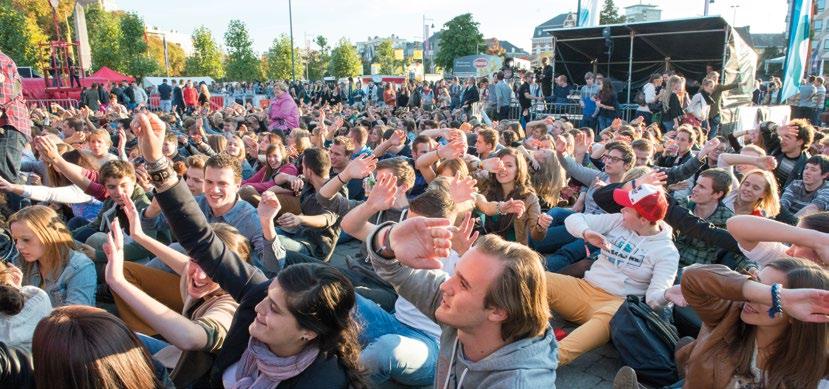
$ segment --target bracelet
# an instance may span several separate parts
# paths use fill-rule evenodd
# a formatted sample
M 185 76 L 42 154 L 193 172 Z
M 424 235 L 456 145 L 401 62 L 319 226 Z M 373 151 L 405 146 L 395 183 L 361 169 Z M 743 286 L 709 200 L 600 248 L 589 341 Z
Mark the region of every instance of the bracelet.
M 768 311 L 769 317 L 773 319 L 782 312 L 782 308 L 780 296 L 780 289 L 782 285 L 778 283 L 771 286 L 771 294 L 772 306 Z
M 496 214 L 499 215 L 503 215 L 503 213 L 501 209 L 502 202 L 497 202 L 496 205 Z
M 343 181 L 339 174 L 337 174 L 336 177 L 344 186 L 346 183 L 347 182 Z
M 149 172 L 163 170 L 169 167 L 169 161 L 166 156 L 162 156 L 160 159 L 152 161 L 146 161 L 146 170 Z
M 393 225 L 385 231 L 383 245 L 377 253 L 381 257 L 389 260 L 395 258 L 394 252 L 392 248 L 391 249 L 390 235 L 394 226 Z

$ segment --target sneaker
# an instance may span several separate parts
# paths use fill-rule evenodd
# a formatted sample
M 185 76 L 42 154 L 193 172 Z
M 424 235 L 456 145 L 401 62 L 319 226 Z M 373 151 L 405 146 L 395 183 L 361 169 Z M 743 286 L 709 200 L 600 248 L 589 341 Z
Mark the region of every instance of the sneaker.
M 637 378 L 636 373 L 631 367 L 627 366 L 623 366 L 617 373 L 614 379 L 613 384 L 613 389 L 640 389 Z

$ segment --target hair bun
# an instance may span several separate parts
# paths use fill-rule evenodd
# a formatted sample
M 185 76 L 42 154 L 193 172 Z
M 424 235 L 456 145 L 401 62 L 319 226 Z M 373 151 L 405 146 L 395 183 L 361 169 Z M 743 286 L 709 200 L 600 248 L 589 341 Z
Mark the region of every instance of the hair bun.
M 0 312 L 9 315 L 15 315 L 21 312 L 25 303 L 25 297 L 20 290 L 12 286 L 6 285 L 0 285 Z

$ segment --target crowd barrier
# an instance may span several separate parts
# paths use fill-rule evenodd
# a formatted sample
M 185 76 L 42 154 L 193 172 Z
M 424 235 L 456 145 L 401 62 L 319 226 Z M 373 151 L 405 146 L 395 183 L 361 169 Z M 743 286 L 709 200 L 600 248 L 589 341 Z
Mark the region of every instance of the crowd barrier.
M 26 103 L 29 108 L 33 108 L 37 107 L 49 109 L 53 103 L 58 105 L 65 109 L 73 108 L 79 108 L 79 100 L 75 99 L 27 99 Z

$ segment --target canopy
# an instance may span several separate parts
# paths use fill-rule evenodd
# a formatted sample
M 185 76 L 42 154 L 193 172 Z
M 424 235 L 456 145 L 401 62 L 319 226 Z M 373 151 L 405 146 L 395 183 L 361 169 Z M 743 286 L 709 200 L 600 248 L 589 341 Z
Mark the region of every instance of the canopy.
M 105 66 L 104 66 L 94 73 L 89 77 L 103 81 L 118 82 L 123 81 L 132 82 L 135 80 L 133 77 L 122 74 Z
M 730 83 L 739 78 L 741 87 L 729 94 L 733 97 L 739 96 L 739 103 L 744 104 L 750 102 L 758 55 L 723 18 L 718 16 L 686 19 L 613 25 L 581 28 L 566 28 L 545 30 L 552 36 L 554 51 L 553 65 L 556 73 L 566 75 L 577 83 L 582 83 L 584 74 L 589 71 L 609 75 L 619 87 L 620 101 L 631 103 L 635 96 L 635 92 L 646 83 L 650 74 L 673 70 L 685 76 L 689 84 L 700 81 L 706 76 L 706 66 L 710 65 L 721 73 L 721 82 Z M 608 55 L 607 42 L 612 42 L 612 48 Z

